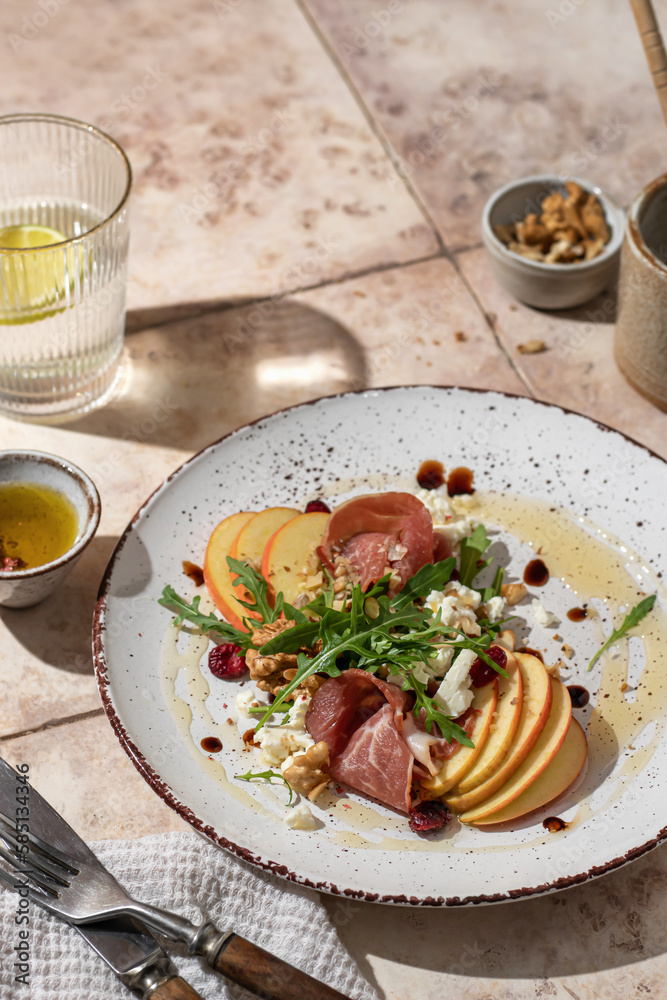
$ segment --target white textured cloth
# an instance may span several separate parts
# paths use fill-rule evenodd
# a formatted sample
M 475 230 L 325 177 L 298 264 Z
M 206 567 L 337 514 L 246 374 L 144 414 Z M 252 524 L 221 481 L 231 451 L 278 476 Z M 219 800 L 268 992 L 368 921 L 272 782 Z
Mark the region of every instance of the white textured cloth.
M 316 893 L 257 870 L 219 849 L 194 832 L 153 835 L 134 841 L 105 841 L 90 846 L 132 896 L 198 921 L 208 918 L 221 928 L 227 927 L 356 1000 L 375 1000 L 376 996 L 341 943 L 338 935 Z M 29 940 L 30 964 L 29 986 L 15 981 L 14 946 L 20 943 L 19 926 L 15 922 L 19 897 L 15 893 L 0 890 L 0 1000 L 127 1000 L 131 995 L 76 931 L 33 904 L 30 908 Z M 228 986 L 226 981 L 207 967 L 202 959 L 188 957 L 182 946 L 163 941 L 183 978 L 207 1000 L 249 997 L 243 989 Z

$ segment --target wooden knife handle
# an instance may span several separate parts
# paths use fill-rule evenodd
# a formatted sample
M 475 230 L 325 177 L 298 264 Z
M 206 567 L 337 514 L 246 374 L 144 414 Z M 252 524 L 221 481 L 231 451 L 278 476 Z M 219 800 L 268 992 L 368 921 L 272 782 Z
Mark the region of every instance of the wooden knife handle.
M 241 937 L 234 934 L 227 939 L 215 960 L 214 968 L 234 982 L 239 984 L 265 1000 L 348 1000 L 343 995 Z
M 147 1000 L 202 1000 L 201 996 L 184 980 L 177 975 L 161 983 L 156 989 L 148 993 Z

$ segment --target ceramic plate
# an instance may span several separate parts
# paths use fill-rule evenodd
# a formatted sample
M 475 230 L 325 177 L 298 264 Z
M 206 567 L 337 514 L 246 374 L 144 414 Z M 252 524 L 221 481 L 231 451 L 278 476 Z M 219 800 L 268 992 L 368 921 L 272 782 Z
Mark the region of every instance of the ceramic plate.
M 665 595 L 659 573 L 667 552 L 664 498 L 667 494 L 667 465 L 646 449 L 585 417 L 525 398 L 450 388 L 404 387 L 328 398 L 283 411 L 239 430 L 201 452 L 175 472 L 142 507 L 124 533 L 107 570 L 97 608 L 94 636 L 97 678 L 108 717 L 131 760 L 160 797 L 206 836 L 254 864 L 315 888 L 378 901 L 435 905 L 491 902 L 558 889 L 603 874 L 651 849 L 665 837 L 667 828 L 667 693 Z M 549 664 L 561 659 L 565 683 L 583 685 L 591 695 L 588 705 L 574 713 L 588 731 L 590 760 L 577 785 L 543 811 L 506 827 L 465 828 L 455 820 L 441 834 L 411 834 L 404 817 L 352 793 L 330 794 L 327 809 L 313 807 L 319 826 L 312 832 L 292 830 L 285 823 L 282 789 L 237 781 L 233 776 L 255 766 L 234 725 L 227 723 L 238 684 L 214 679 L 206 668 L 208 642 L 173 630 L 170 613 L 156 602 L 166 584 L 191 597 L 195 586 L 182 570 L 183 559 L 202 564 L 208 535 L 222 518 L 237 511 L 279 505 L 299 506 L 316 497 L 344 497 L 383 488 L 417 489 L 416 472 L 425 459 L 440 459 L 447 468 L 464 465 L 475 472 L 474 513 L 493 531 L 492 553 L 516 580 L 538 549 L 551 574 L 547 584 L 531 593 L 558 623 L 537 625 L 530 597 L 516 607 L 519 642 L 541 651 Z M 621 641 L 587 674 L 587 661 L 642 594 L 657 592 L 660 598 L 633 638 Z M 224 743 L 220 754 L 205 754 L 200 740 L 214 734 Z M 559 833 L 548 832 L 542 821 L 555 815 L 566 825 Z M 570 622 L 567 611 L 586 605 L 588 618 Z

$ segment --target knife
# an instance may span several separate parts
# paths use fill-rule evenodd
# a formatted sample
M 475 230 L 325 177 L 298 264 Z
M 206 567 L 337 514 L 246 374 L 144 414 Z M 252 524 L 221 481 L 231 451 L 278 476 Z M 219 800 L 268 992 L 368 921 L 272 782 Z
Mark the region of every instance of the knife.
M 78 932 L 111 969 L 123 984 L 144 1000 L 203 1000 L 200 996 L 186 981 L 179 977 L 176 969 L 168 955 L 150 932 L 132 918 L 119 917 L 109 921 L 75 926 Z

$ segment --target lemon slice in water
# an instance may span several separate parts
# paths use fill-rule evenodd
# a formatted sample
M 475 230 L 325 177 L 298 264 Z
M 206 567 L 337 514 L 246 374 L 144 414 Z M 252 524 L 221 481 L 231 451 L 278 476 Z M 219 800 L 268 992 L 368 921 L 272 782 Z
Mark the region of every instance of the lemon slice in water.
M 42 319 L 63 309 L 65 304 L 59 304 L 66 286 L 66 251 L 51 250 L 52 245 L 66 242 L 67 237 L 58 231 L 48 227 L 37 225 L 14 225 L 0 229 L 0 323 L 28 323 Z M 3 253 L 3 251 L 26 251 L 35 250 L 35 253 Z

